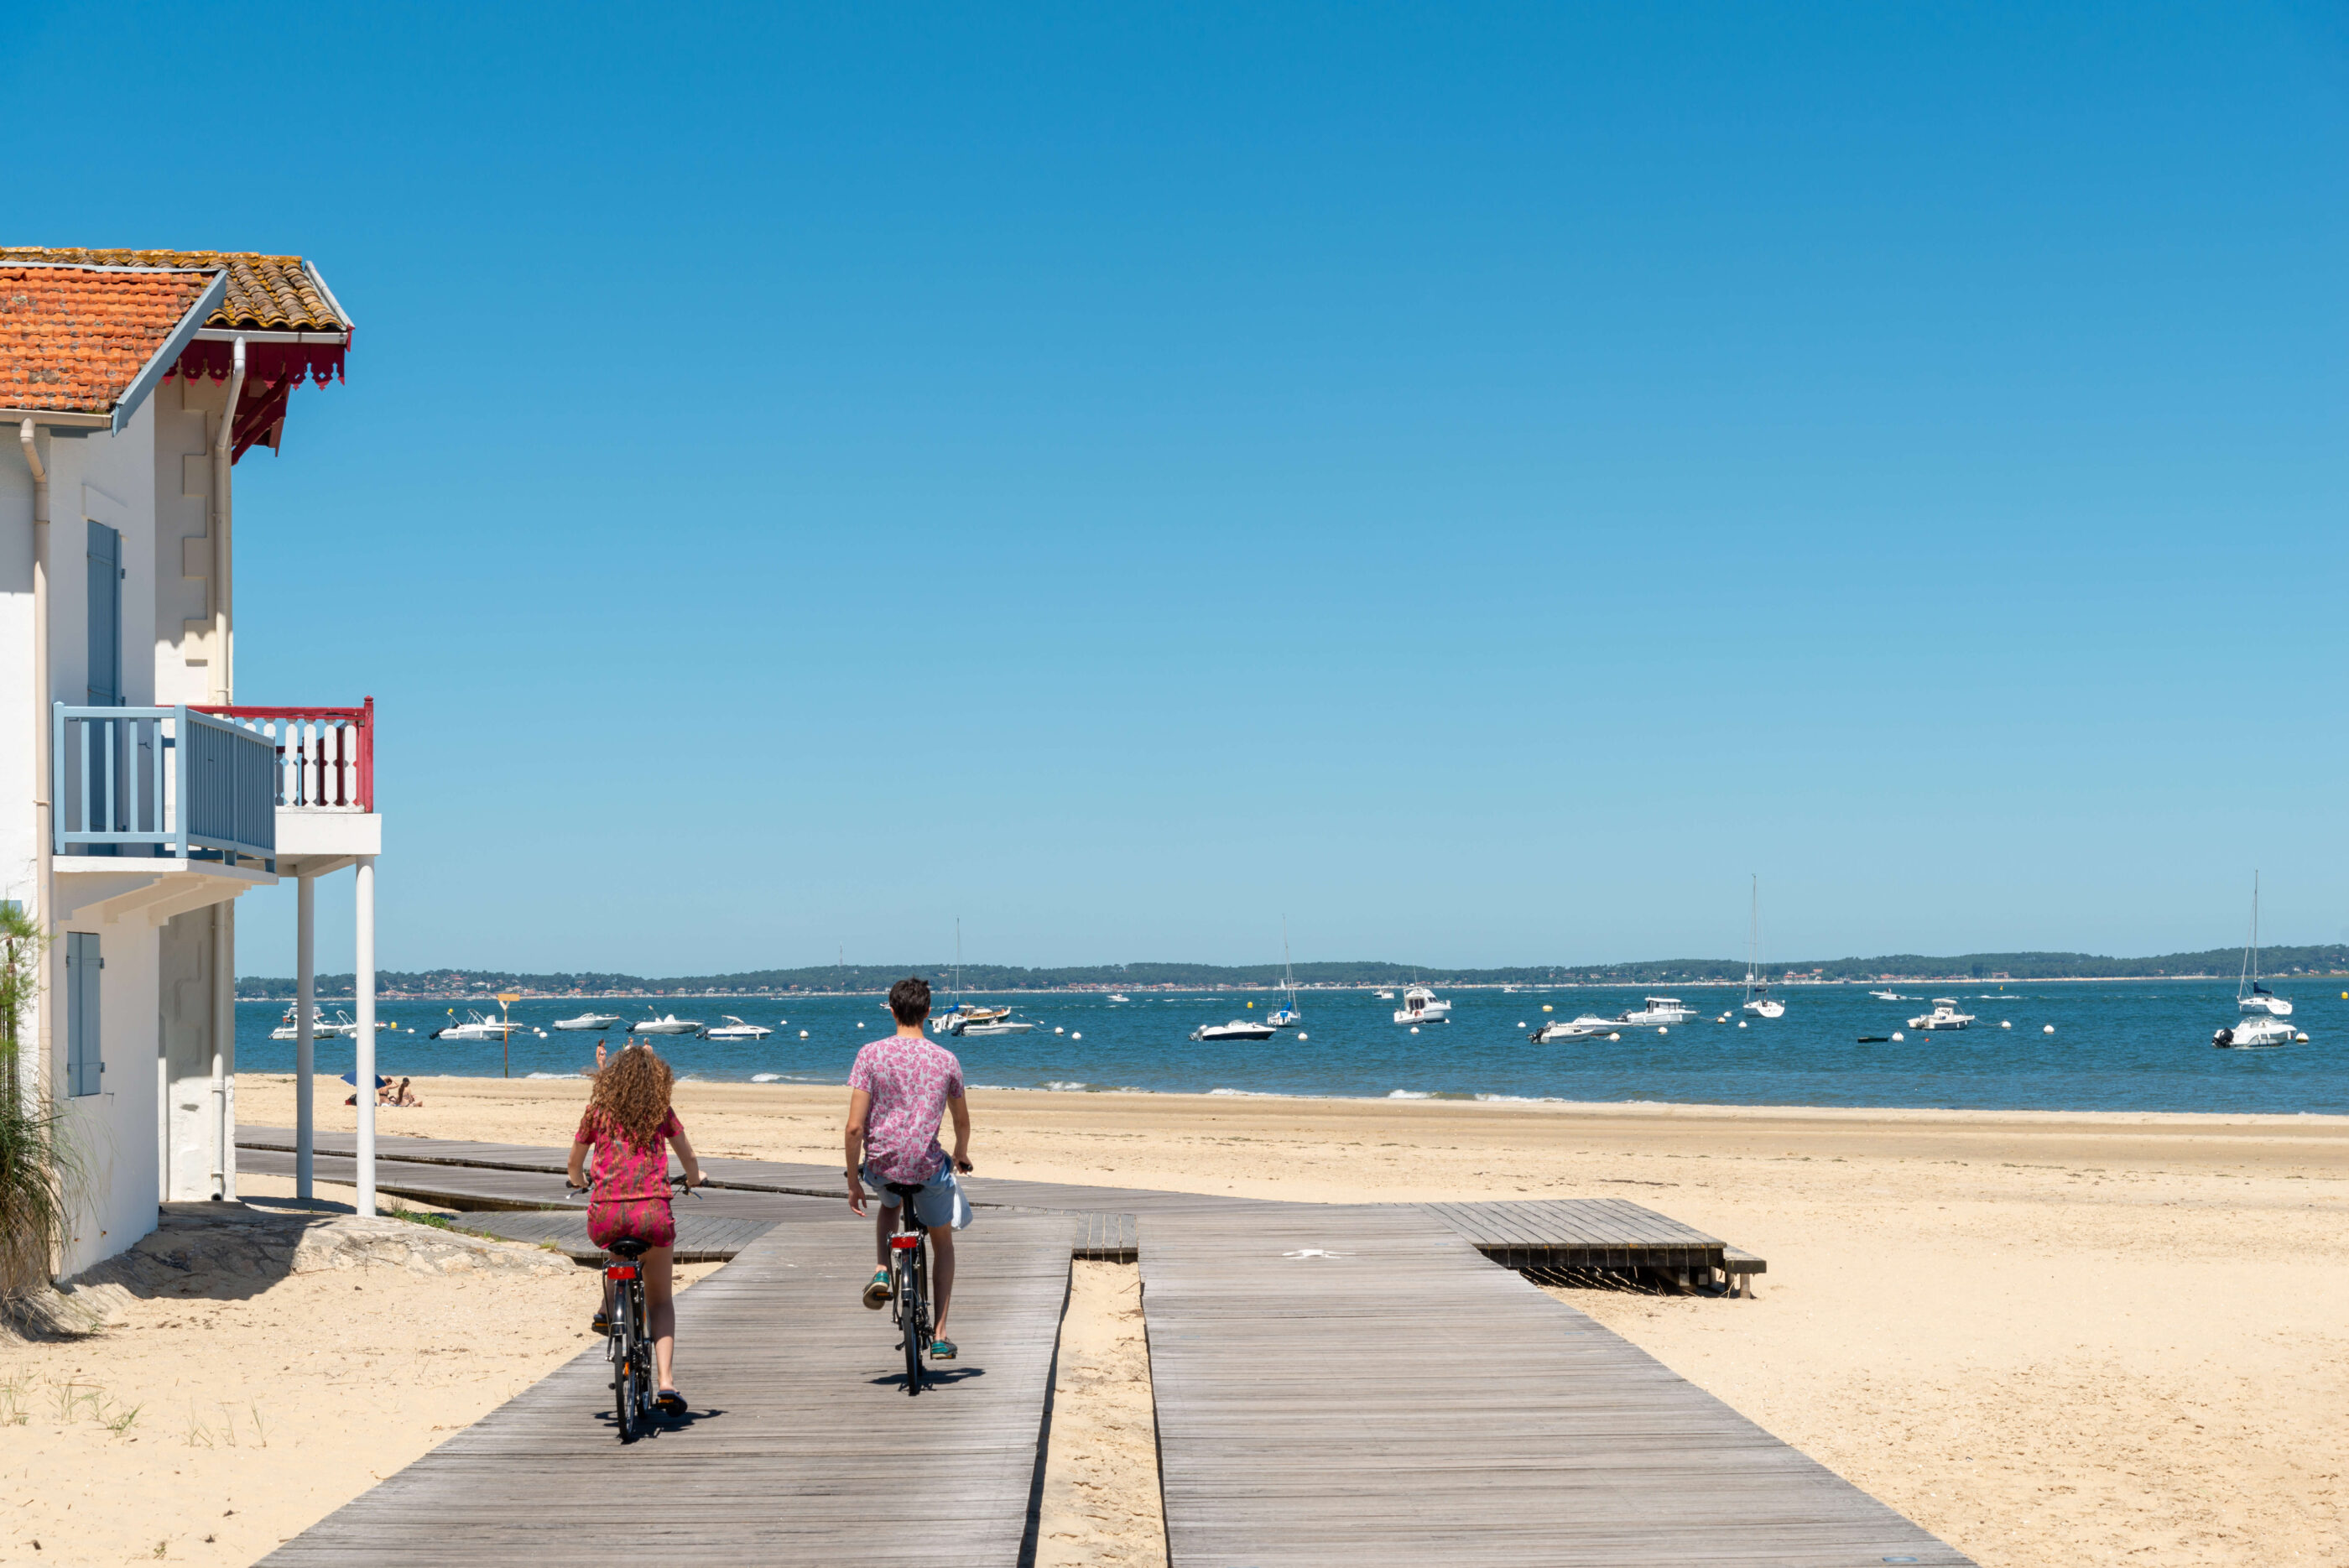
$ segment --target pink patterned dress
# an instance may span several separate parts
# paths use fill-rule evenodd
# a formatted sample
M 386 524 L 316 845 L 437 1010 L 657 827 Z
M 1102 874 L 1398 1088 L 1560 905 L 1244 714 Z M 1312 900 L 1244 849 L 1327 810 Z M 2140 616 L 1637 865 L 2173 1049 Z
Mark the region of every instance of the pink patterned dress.
M 590 1240 L 599 1248 L 623 1237 L 636 1237 L 652 1247 L 672 1247 L 677 1235 L 670 1200 L 667 1139 L 683 1133 L 673 1109 L 666 1113 L 648 1143 L 636 1143 L 605 1111 L 592 1106 L 584 1116 L 574 1141 L 590 1147 L 593 1170 L 591 1197 L 587 1215 Z

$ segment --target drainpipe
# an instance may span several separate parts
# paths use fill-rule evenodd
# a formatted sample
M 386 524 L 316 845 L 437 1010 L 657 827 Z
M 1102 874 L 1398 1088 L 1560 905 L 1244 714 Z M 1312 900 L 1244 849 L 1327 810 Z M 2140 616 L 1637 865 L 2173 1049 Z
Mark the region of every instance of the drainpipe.
M 233 341 L 232 372 L 227 386 L 227 400 L 214 441 L 212 468 L 212 506 L 211 523 L 212 540 L 212 638 L 210 682 L 213 705 L 225 706 L 231 702 L 233 683 L 229 652 L 231 477 L 235 416 L 246 374 L 246 340 L 241 336 Z
M 48 617 L 49 487 L 47 472 L 37 450 L 36 422 L 28 417 L 20 423 L 19 439 L 33 481 L 33 567 L 35 778 L 36 833 L 36 912 L 40 929 L 49 931 L 53 923 L 53 838 L 51 786 L 51 695 L 49 680 Z M 51 959 L 45 950 L 38 962 L 35 1001 L 38 1055 L 43 1072 L 54 1074 L 50 972 Z
M 212 637 L 209 670 L 213 706 L 228 706 L 233 699 L 230 659 L 231 477 L 235 418 L 246 373 L 246 340 L 241 336 L 234 340 L 226 400 L 213 443 L 212 468 Z M 212 1132 L 212 1198 L 218 1201 L 228 1197 L 227 1158 L 229 1110 L 226 1030 L 233 1027 L 233 937 L 224 905 L 212 906 L 212 961 L 213 984 L 211 1068 Z

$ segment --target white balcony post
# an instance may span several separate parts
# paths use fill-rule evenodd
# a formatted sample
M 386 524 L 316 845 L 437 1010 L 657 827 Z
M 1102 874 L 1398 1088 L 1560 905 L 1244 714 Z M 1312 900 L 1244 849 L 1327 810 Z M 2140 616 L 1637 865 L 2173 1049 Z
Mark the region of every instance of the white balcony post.
M 356 993 L 357 1063 L 355 1074 L 357 1116 L 356 1211 L 365 1216 L 376 1212 L 375 1165 L 376 1150 L 375 907 L 374 903 L 375 856 L 358 857 L 357 867 L 356 912 Z
M 296 1199 L 307 1200 L 314 1197 L 315 1092 L 314 1010 L 315 979 L 315 877 L 304 875 L 297 877 L 296 1114 Z

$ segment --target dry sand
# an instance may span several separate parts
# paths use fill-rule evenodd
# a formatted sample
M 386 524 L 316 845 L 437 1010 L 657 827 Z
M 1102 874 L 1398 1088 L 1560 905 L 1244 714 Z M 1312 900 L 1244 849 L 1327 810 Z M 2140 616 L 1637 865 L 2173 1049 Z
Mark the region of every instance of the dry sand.
M 1629 1196 L 1769 1258 L 1758 1301 L 1667 1300 L 1589 1290 L 1560 1293 L 1694 1381 L 1994 1568 L 2063 1563 L 2349 1564 L 2343 1481 L 2349 1432 L 2349 1118 L 1826 1111 L 990 1092 L 972 1096 L 979 1173 L 1295 1199 Z M 172 1413 L 140 1477 L 187 1469 L 186 1518 L 298 1491 L 316 1515 L 576 1349 L 552 1303 L 468 1283 L 427 1283 L 478 1327 L 468 1376 L 428 1358 L 415 1303 L 378 1315 L 368 1289 L 309 1300 L 323 1284 L 295 1276 L 216 1328 L 179 1332 L 169 1365 L 138 1360 L 140 1330 L 84 1350 L 80 1373 Z M 1153 1511 L 1092 1483 L 1132 1473 L 1141 1381 L 1111 1283 L 1080 1279 L 1060 1397 L 1090 1382 L 1102 1396 L 1049 1472 L 1047 1538 L 1056 1563 L 1147 1563 L 1162 1549 Z M 679 1114 L 704 1153 L 834 1162 L 839 1155 L 840 1090 L 685 1083 Z M 383 1115 L 383 1133 L 562 1143 L 576 1122 L 582 1082 L 419 1080 L 423 1108 Z M 243 1450 L 186 1446 L 181 1405 L 233 1402 L 254 1379 L 278 1378 L 321 1463 L 289 1481 L 274 1468 L 233 1469 Z M 133 1495 L 120 1440 L 86 1421 L 60 1428 L 93 1506 Z M 252 1124 L 291 1123 L 291 1082 L 247 1075 L 239 1085 L 240 1114 Z M 238 1384 L 201 1351 L 232 1343 L 274 1345 L 267 1363 L 242 1351 Z M 24 1428 L 0 1436 L 8 1483 L 57 1470 L 15 1461 Z M 290 1528 L 245 1534 L 218 1561 L 248 1561 Z M 349 1127 L 352 1111 L 323 1106 L 321 1126 Z

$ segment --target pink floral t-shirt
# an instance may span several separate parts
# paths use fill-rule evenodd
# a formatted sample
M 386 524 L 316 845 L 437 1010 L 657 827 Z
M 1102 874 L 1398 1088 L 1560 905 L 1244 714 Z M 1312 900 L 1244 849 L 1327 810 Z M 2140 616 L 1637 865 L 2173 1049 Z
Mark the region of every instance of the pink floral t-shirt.
M 606 1202 L 669 1198 L 667 1140 L 683 1133 L 673 1108 L 665 1114 L 648 1144 L 634 1141 L 612 1116 L 598 1107 L 591 1106 L 583 1117 L 574 1140 L 594 1149 L 593 1201 Z
M 866 1166 L 881 1180 L 926 1183 L 936 1174 L 947 1155 L 936 1136 L 947 1101 L 964 1098 L 965 1087 L 959 1062 L 952 1053 L 923 1038 L 895 1035 L 865 1044 L 856 1057 L 848 1080 L 850 1088 L 868 1093 L 872 1101 L 866 1134 Z

